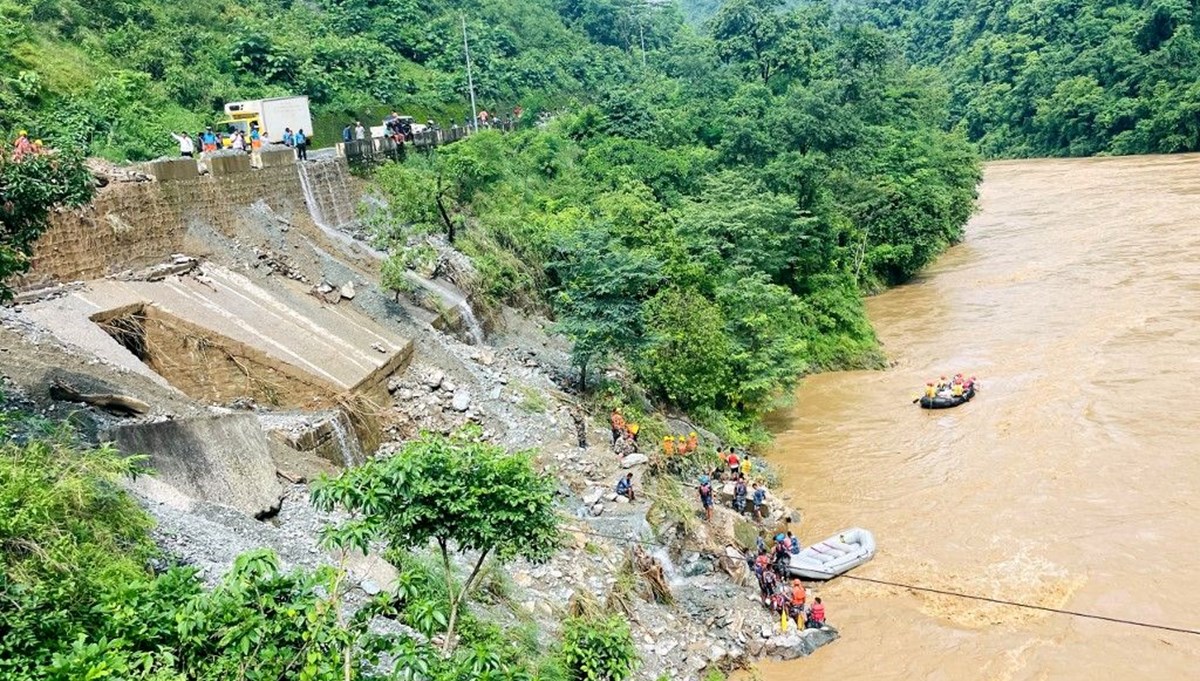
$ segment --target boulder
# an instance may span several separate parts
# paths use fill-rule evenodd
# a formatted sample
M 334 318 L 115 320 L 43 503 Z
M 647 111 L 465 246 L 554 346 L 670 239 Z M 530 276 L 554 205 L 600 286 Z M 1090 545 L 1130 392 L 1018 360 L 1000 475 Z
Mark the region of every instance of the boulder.
M 596 488 L 591 490 L 583 496 L 583 503 L 588 506 L 592 506 L 599 502 L 603 494 L 602 490 Z
M 648 463 L 648 458 L 646 455 L 639 453 L 634 453 L 626 456 L 622 459 L 621 464 L 622 468 L 630 468 L 638 465 L 642 465 Z
M 356 291 L 353 281 L 349 281 L 340 288 L 340 297 L 349 300 L 353 300 L 356 295 Z
M 163 485 L 188 498 L 229 506 L 252 516 L 262 517 L 278 510 L 284 492 L 277 479 L 270 441 L 253 413 L 235 413 L 217 416 L 118 426 L 107 434 L 122 453 L 148 455 L 147 465 L 154 471 L 154 476 L 145 476 L 131 483 L 133 488 L 157 498 L 165 492 Z
M 439 370 L 435 370 L 428 375 L 424 380 L 425 385 L 429 387 L 432 390 L 436 390 L 441 386 L 445 379 L 445 373 Z
M 451 405 L 454 410 L 460 412 L 465 412 L 470 408 L 471 402 L 471 395 L 465 390 L 461 390 L 454 393 Z

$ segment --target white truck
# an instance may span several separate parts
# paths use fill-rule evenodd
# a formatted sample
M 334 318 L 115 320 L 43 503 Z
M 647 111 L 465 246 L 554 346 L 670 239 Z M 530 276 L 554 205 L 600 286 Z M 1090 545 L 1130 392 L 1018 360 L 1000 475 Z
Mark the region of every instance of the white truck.
M 302 130 L 311 141 L 313 133 L 313 125 L 307 96 L 292 96 L 227 103 L 225 108 L 226 119 L 220 123 L 222 133 L 229 127 L 241 130 L 248 137 L 252 126 L 255 122 L 260 132 L 272 143 L 282 143 L 285 129 L 290 128 L 293 133 Z

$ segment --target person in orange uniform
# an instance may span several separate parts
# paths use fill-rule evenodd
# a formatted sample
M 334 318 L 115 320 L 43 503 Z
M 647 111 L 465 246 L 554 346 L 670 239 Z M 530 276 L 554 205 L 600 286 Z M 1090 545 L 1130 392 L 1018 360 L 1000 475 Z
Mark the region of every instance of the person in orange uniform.
M 820 597 L 816 597 L 811 607 L 808 619 L 808 628 L 820 628 L 824 626 L 826 617 L 825 608 Z
M 695 432 L 691 432 L 687 439 L 687 452 L 691 453 L 696 451 L 698 447 L 698 437 Z
M 668 457 L 674 456 L 675 452 L 674 439 L 669 435 L 664 437 L 663 444 L 663 453 Z
M 612 434 L 612 442 L 615 445 L 625 430 L 626 426 L 626 422 L 623 416 L 618 409 L 614 408 L 610 415 L 610 423 Z

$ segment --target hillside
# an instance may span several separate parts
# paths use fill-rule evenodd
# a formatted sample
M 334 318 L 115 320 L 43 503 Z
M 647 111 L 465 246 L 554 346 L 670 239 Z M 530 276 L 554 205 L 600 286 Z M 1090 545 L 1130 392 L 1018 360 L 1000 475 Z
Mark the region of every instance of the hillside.
M 901 3 L 878 0 L 865 0 L 852 4 L 851 16 L 874 23 L 903 41 L 912 61 L 941 68 L 951 84 L 951 119 L 986 155 L 996 157 L 1060 156 L 1182 152 L 1200 149 L 1200 123 L 1195 114 L 1200 94 L 1200 43 L 1197 32 L 1200 21 L 1193 3 L 1119 0 L 978 2 L 971 0 L 919 0 Z
M 318 144 L 332 144 L 345 119 L 398 108 L 422 118 L 459 119 L 468 108 L 460 16 L 471 36 L 477 95 L 483 106 L 507 112 L 518 100 L 528 109 L 547 108 L 613 80 L 627 80 L 634 62 L 628 55 L 633 34 L 628 19 L 614 20 L 615 7 L 562 5 L 536 0 L 505 2 L 375 2 L 260 0 L 196 4 L 146 0 L 101 4 L 64 1 L 5 0 L 0 3 L 0 130 L 28 127 L 47 139 L 67 137 L 87 144 L 91 152 L 115 160 L 148 158 L 171 151 L 170 130 L 194 130 L 214 120 L 226 100 L 299 93 L 310 96 L 317 116 Z M 677 20 L 669 9 L 646 11 L 640 35 L 653 50 Z

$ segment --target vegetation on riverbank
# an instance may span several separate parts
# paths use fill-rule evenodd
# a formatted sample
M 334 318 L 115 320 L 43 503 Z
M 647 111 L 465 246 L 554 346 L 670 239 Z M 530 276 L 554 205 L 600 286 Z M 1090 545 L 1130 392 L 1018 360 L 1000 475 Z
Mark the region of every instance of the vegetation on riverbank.
M 656 399 L 684 408 L 730 440 L 753 440 L 758 419 L 787 395 L 798 376 L 815 370 L 879 364 L 880 358 L 861 304 L 861 293 L 906 280 L 956 240 L 972 211 L 980 169 L 975 154 L 960 135 L 942 130 L 948 96 L 929 72 L 910 68 L 883 34 L 870 28 L 836 30 L 828 11 L 818 6 L 777 14 L 770 2 L 726 6 L 714 19 L 707 35 L 678 32 L 662 65 L 636 82 L 609 89 L 545 127 L 507 136 L 485 132 L 458 144 L 379 169 L 374 180 L 390 204 L 390 214 L 375 223 L 381 240 L 399 253 L 388 269 L 419 261 L 424 233 L 443 233 L 475 261 L 483 291 L 496 301 L 553 311 L 561 331 L 574 342 L 578 384 L 620 359 Z
M 91 449 L 76 443 L 70 432 L 5 414 L 0 417 L 0 654 L 0 676 L 6 679 L 110 679 L 160 681 L 251 679 L 365 680 L 398 678 L 449 681 L 467 678 L 513 681 L 626 678 L 636 661 L 628 630 L 604 613 L 570 619 L 561 641 L 543 648 L 471 614 L 468 584 L 460 587 L 454 573 L 436 574 L 407 552 L 418 543 L 387 535 L 391 559 L 405 566 L 398 591 L 363 600 L 361 592 L 352 599 L 345 570 L 283 571 L 275 554 L 263 549 L 244 554 L 213 589 L 206 589 L 193 568 L 166 566 L 148 535 L 151 519 L 120 487 L 121 478 L 138 473 L 139 460 L 122 457 L 110 448 Z M 552 493 L 524 457 L 500 457 L 496 448 L 463 439 L 428 438 L 388 460 L 393 472 L 421 466 L 433 448 L 449 459 L 483 463 L 509 486 L 481 486 L 465 468 L 442 482 L 473 490 L 484 503 L 466 504 L 453 523 L 450 549 L 486 548 L 515 517 L 492 498 L 502 490 L 518 493 L 515 499 L 542 509 L 527 522 L 553 523 L 556 516 L 548 509 Z M 353 543 L 355 532 L 376 517 L 388 528 L 412 508 L 404 484 L 377 497 L 381 471 L 367 466 L 342 483 L 330 483 L 321 495 L 327 502 L 362 501 L 354 520 L 330 532 Z M 438 650 L 429 642 L 453 628 L 456 611 L 449 593 L 460 594 L 457 634 Z M 395 619 L 415 629 L 425 640 L 401 630 L 371 625 L 375 618 Z M 425 516 L 416 521 L 437 533 L 438 518 Z M 36 434 L 22 445 L 12 436 L 17 429 Z M 504 558 L 523 548 L 494 543 Z

